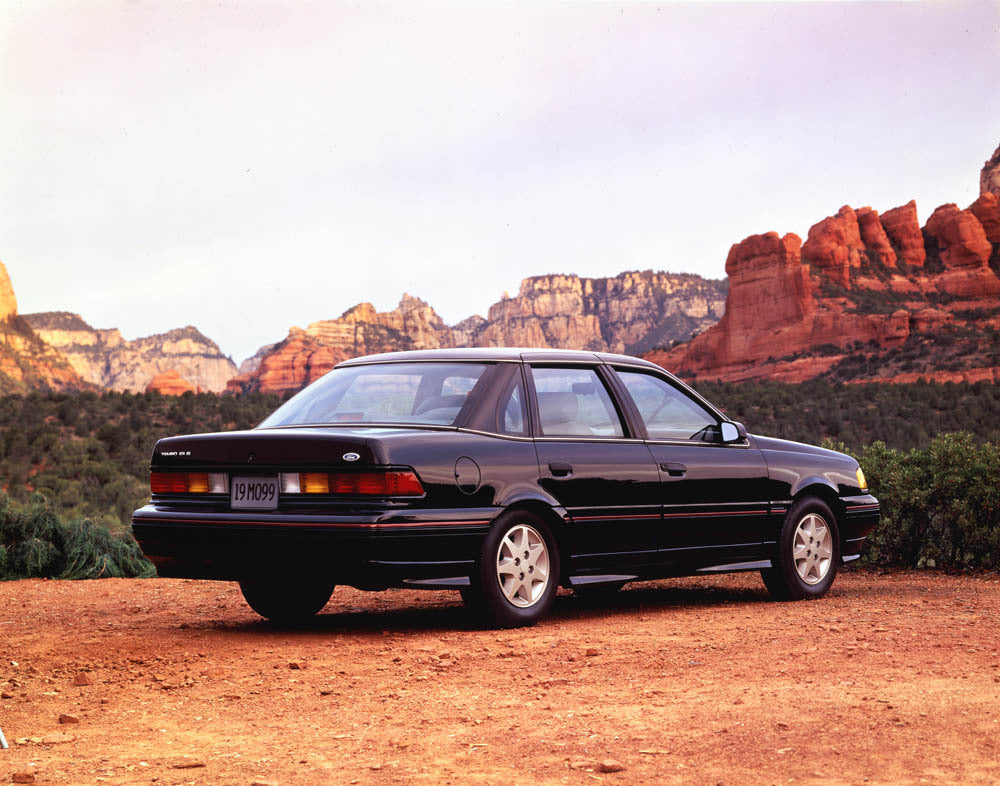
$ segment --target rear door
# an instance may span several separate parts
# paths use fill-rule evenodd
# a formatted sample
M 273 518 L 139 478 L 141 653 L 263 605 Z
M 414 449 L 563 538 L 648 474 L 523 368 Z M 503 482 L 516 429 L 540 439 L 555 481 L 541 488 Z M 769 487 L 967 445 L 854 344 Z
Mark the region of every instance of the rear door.
M 534 363 L 527 366 L 531 404 L 534 410 L 534 437 L 539 461 L 540 483 L 568 512 L 568 540 L 561 545 L 569 550 L 571 573 L 627 572 L 658 561 L 660 504 L 659 472 L 649 448 L 638 435 L 630 433 L 626 421 L 610 393 L 608 371 L 598 363 L 591 365 Z
M 766 538 L 769 504 L 766 465 L 759 451 L 746 440 L 725 444 L 721 440 L 719 416 L 665 376 L 631 367 L 617 367 L 615 373 L 645 426 L 648 446 L 660 470 L 662 480 L 659 498 L 663 505 L 664 520 L 659 543 L 665 564 L 690 569 L 754 561 L 762 558 L 762 543 Z

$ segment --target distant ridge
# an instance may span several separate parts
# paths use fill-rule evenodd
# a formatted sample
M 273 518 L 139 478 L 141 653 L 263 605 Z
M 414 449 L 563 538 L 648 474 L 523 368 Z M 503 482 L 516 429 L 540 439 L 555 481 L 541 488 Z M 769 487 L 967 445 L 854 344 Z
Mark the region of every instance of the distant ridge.
M 325 374 L 338 362 L 359 355 L 398 350 L 463 346 L 536 346 L 637 353 L 677 339 L 685 339 L 715 323 L 723 313 L 727 283 L 692 275 L 648 271 L 629 271 L 610 278 L 585 278 L 570 274 L 553 274 L 523 279 L 517 296 L 505 295 L 489 309 L 487 318 L 473 316 L 449 327 L 424 300 L 405 294 L 396 310 L 378 313 L 370 303 L 361 303 L 344 312 L 339 318 L 312 323 L 305 329 L 293 327 L 286 338 L 254 357 L 254 365 L 229 382 L 230 391 L 294 391 Z

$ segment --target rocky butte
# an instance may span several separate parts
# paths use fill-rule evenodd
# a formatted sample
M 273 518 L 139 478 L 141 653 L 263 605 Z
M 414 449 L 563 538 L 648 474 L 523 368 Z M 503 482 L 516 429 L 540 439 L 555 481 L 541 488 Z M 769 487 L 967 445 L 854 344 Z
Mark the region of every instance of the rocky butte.
M 101 388 L 119 391 L 143 392 L 158 377 L 170 371 L 178 379 L 163 380 L 165 392 L 203 390 L 218 392 L 225 390 L 227 381 L 237 373 L 232 361 L 221 353 L 217 345 L 191 326 L 130 341 L 124 339 L 118 329 L 94 329 L 76 314 L 65 312 L 47 312 L 25 315 L 25 319 L 40 337 L 64 356 L 83 380 Z
M 64 357 L 40 338 L 27 319 L 17 314 L 17 303 L 11 282 L 5 266 L 0 262 L 0 394 L 22 393 L 34 388 L 45 387 L 60 390 L 87 386 Z
M 686 339 L 716 322 L 722 314 L 726 295 L 725 282 L 707 280 L 695 275 L 643 271 L 623 273 L 613 278 L 584 278 L 574 275 L 547 275 L 523 279 L 517 296 L 506 296 L 489 308 L 488 317 L 474 316 L 448 327 L 430 305 L 418 298 L 405 294 L 396 310 L 378 313 L 369 302 L 354 306 L 336 319 L 315 322 L 304 329 L 293 326 L 285 340 L 261 350 L 228 385 L 235 392 L 255 390 L 281 392 L 297 390 L 323 375 L 340 361 L 360 355 L 399 350 L 467 346 L 521 346 L 587 349 L 638 354 L 676 339 Z
M 844 380 L 866 379 L 905 382 L 920 378 L 973 381 L 1000 380 L 1000 147 L 982 171 L 980 197 L 964 210 L 951 203 L 936 208 L 921 228 L 914 201 L 881 214 L 867 206 L 856 210 L 846 206 L 811 227 L 804 242 L 793 233 L 781 236 L 773 232 L 749 237 L 731 247 L 725 266 L 730 285 L 723 319 L 688 342 L 648 353 L 646 357 L 688 378 L 734 381 L 764 378 L 799 381 L 822 375 Z

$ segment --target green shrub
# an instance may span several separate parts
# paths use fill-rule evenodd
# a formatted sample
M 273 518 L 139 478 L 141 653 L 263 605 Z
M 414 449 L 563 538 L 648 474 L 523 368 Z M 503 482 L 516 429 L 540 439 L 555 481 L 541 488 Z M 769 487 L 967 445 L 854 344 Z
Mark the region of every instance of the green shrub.
M 58 518 L 41 494 L 34 494 L 29 505 L 24 507 L 14 506 L 6 494 L 0 493 L 0 580 L 35 577 L 70 579 L 109 577 L 147 577 L 155 575 L 154 567 L 142 555 L 136 543 L 129 533 L 114 534 L 106 527 L 94 524 L 86 519 L 74 519 L 66 523 Z
M 880 500 L 882 511 L 881 523 L 869 537 L 862 562 L 871 566 L 934 567 L 951 570 L 968 569 L 1000 570 L 1000 445 L 990 443 L 978 444 L 969 432 L 941 434 L 925 448 L 902 451 L 889 448 L 879 440 L 854 455 L 861 464 L 872 491 Z

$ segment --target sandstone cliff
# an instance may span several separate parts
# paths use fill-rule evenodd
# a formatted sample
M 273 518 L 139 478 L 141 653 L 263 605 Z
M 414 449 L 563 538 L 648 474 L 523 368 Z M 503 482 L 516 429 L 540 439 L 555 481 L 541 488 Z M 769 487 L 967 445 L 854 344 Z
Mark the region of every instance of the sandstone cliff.
M 921 229 L 913 202 L 880 214 L 868 207 L 853 210 L 849 205 L 811 227 L 804 244 L 792 233 L 780 238 L 776 233 L 752 236 L 732 247 L 726 264 L 730 287 L 723 320 L 688 343 L 645 356 L 684 376 L 731 381 L 765 378 L 799 381 L 824 374 L 841 379 L 915 380 L 920 377 L 971 381 L 1000 379 L 1000 209 L 996 195 L 986 192 L 965 211 L 950 203 L 935 210 Z
M 986 161 L 980 175 L 980 193 L 983 194 L 991 193 L 996 196 L 1000 196 L 1000 145 L 990 159 Z
M 86 386 L 64 357 L 39 337 L 27 320 L 17 314 L 17 304 L 10 278 L 4 265 L 0 262 L 0 394 L 23 393 L 35 388 L 50 388 L 59 390 Z
M 680 339 L 686 339 L 716 322 L 722 315 L 725 299 L 725 284 L 688 274 L 673 274 L 645 271 L 623 273 L 616 277 L 591 279 L 572 275 L 548 275 L 524 279 L 516 297 L 505 297 L 490 307 L 487 318 L 473 316 L 453 326 L 446 325 L 432 307 L 420 299 L 405 294 L 396 310 L 378 313 L 370 303 L 359 304 L 335 319 L 312 323 L 305 329 L 293 327 L 285 339 L 268 350 L 257 353 L 263 356 L 228 384 L 231 391 L 260 390 L 282 392 L 298 389 L 326 373 L 339 361 L 360 355 L 399 350 L 463 346 L 520 346 L 568 348 L 637 353 Z
M 62 354 L 81 378 L 98 387 L 120 391 L 143 392 L 157 375 L 173 370 L 195 388 L 217 392 L 225 389 L 227 380 L 234 376 L 236 368 L 230 359 L 222 355 L 217 345 L 191 326 L 127 342 L 117 329 L 94 329 L 76 314 L 65 312 L 48 312 L 28 315 L 24 317 L 38 335 Z

